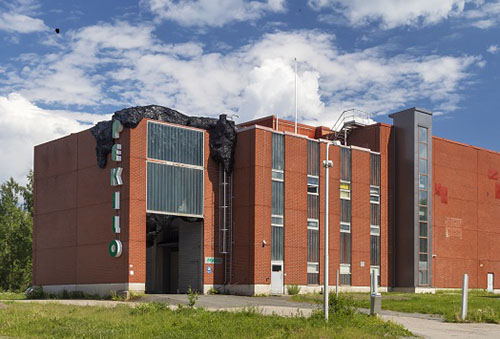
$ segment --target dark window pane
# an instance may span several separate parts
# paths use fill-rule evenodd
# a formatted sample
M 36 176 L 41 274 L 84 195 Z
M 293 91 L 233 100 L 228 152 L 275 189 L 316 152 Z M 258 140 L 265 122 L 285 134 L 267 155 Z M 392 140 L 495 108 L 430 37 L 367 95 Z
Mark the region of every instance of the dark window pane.
M 376 154 L 371 154 L 370 157 L 370 184 L 374 186 L 380 186 L 380 155 Z
M 428 260 L 428 255 L 426 254 L 420 254 L 419 256 L 420 262 L 427 262 Z
M 371 218 L 370 224 L 379 226 L 380 224 L 380 205 L 378 204 L 372 204 L 374 203 L 370 204 L 370 215 L 371 213 L 370 220 Z
M 315 285 L 319 284 L 319 273 L 307 273 L 308 284 L 315 284 Z
M 275 215 L 283 215 L 284 213 L 284 187 L 283 182 L 276 181 L 272 181 L 272 214 Z
M 153 211 L 164 212 L 175 215 L 181 214 L 194 215 L 203 215 L 203 170 L 191 168 L 148 162 L 147 165 L 147 209 Z
M 351 285 L 351 274 L 340 274 L 340 284 L 343 285 Z
M 307 261 L 310 262 L 319 262 L 319 230 L 315 229 L 308 229 L 308 257 Z
M 283 170 L 284 170 L 284 135 L 275 133 L 273 133 L 272 136 L 272 169 Z
M 424 221 L 428 221 L 428 216 L 427 211 L 428 213 L 428 208 L 426 207 L 420 206 L 419 209 L 419 220 Z
M 427 177 L 428 176 L 420 174 L 422 175 L 419 176 L 419 188 L 422 189 L 427 189 L 428 186 L 426 185 L 428 184 L 427 181 Z
M 308 201 L 307 210 L 307 218 L 319 220 L 319 197 L 318 195 L 314 195 L 308 194 L 307 197 L 307 203 Z
M 319 175 L 319 143 L 314 141 L 309 140 L 308 143 L 308 175 L 312 175 L 317 176 Z
M 420 252 L 425 253 L 427 253 L 427 239 L 420 238 Z
M 422 205 L 428 205 L 428 195 L 427 191 L 420 190 L 419 193 L 419 204 Z
M 204 138 L 204 133 L 200 131 L 152 122 L 148 122 L 148 158 L 200 166 L 203 166 Z
M 275 260 L 279 261 L 283 260 L 283 231 L 284 231 L 283 227 L 276 226 L 272 226 L 271 243 L 271 260 Z
M 351 152 L 349 148 L 340 147 L 340 152 L 341 171 L 341 175 L 340 179 L 342 180 L 349 181 L 351 180 Z
M 370 264 L 374 266 L 379 266 L 380 264 L 380 237 L 378 236 L 372 236 L 374 235 L 370 236 Z
M 427 237 L 428 233 L 428 224 L 426 223 L 420 222 L 420 231 L 419 233 L 421 237 Z
M 343 264 L 350 264 L 351 262 L 351 234 L 349 233 L 340 232 L 340 263 Z
M 351 201 L 349 200 L 340 199 L 341 208 L 340 211 L 340 221 L 343 222 L 350 223 L 351 221 Z

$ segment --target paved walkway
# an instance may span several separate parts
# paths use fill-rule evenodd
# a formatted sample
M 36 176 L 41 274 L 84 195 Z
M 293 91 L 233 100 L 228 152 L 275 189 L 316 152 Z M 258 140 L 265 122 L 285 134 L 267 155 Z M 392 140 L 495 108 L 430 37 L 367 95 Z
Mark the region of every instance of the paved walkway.
M 384 314 L 379 316 L 384 320 L 389 320 L 402 325 L 415 334 L 427 338 L 500 338 L 500 325 L 495 324 L 471 323 L 446 323 L 441 320 L 443 319 L 435 318 L 416 317 L 405 315 L 407 314 L 394 312 L 390 315 Z
M 380 316 L 383 320 L 389 320 L 401 324 L 417 335 L 427 338 L 500 338 L 500 325 L 492 324 L 468 324 L 446 323 L 439 316 L 411 313 L 396 312 L 383 310 Z M 288 296 L 278 297 L 249 297 L 229 295 L 200 295 L 196 305 L 211 310 L 239 311 L 249 308 L 253 308 L 266 315 L 274 314 L 284 316 L 309 316 L 319 306 L 306 303 L 292 302 Z M 188 304 L 188 295 L 172 295 L 147 295 L 135 302 L 106 301 L 98 300 L 19 300 L 15 302 L 57 303 L 69 305 L 113 307 L 120 305 L 126 305 L 130 307 L 134 307 L 141 302 L 163 302 L 171 305 L 171 309 L 176 309 L 178 304 Z

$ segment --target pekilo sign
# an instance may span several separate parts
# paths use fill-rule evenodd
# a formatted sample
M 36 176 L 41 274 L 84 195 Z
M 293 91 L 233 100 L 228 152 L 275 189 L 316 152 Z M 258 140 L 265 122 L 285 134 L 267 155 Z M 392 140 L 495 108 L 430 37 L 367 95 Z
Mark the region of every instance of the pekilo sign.
M 121 166 L 122 154 L 122 148 L 119 142 L 120 134 L 123 130 L 123 125 L 117 120 L 113 120 L 112 133 L 115 143 L 112 148 L 111 160 L 116 163 L 117 167 L 111 168 L 111 186 L 117 189 L 113 193 L 113 209 L 115 213 L 112 219 L 112 230 L 115 235 L 115 239 L 110 242 L 109 247 L 109 253 L 112 257 L 117 258 L 121 256 L 123 247 L 119 238 L 121 233 L 120 224 L 120 187 L 124 184 L 121 177 L 123 169 Z

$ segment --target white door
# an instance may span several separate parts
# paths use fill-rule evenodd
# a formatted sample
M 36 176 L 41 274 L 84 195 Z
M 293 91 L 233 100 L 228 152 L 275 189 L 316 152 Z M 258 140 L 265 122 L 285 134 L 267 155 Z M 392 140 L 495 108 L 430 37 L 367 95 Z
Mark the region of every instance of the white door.
M 282 294 L 283 292 L 283 275 L 282 264 L 272 264 L 271 281 L 271 293 L 274 294 Z
M 487 291 L 489 292 L 493 292 L 494 288 L 494 274 L 492 273 L 488 273 L 487 278 Z

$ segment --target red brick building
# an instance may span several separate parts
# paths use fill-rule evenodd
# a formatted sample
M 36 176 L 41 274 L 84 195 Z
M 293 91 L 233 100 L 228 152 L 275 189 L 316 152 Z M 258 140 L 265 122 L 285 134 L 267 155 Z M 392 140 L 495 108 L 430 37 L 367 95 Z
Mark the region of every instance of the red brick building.
M 325 170 L 322 165 L 328 147 L 333 166 L 329 172 L 329 282 L 335 286 L 337 270 L 341 289 L 368 290 L 371 269 L 377 271 L 382 289 L 402 288 L 415 291 L 439 288 L 459 288 L 463 273 L 469 273 L 471 288 L 500 289 L 500 241 L 500 153 L 432 136 L 432 114 L 419 109 L 411 109 L 391 115 L 395 124 L 344 124 L 345 133 L 335 135 L 330 129 L 299 124 L 296 133 L 294 124 L 271 116 L 237 125 L 233 167 L 228 172 L 212 154 L 212 141 L 207 130 L 143 118 L 134 129 L 113 124 L 113 146 L 103 169 L 96 162 L 96 140 L 89 129 L 35 147 L 35 202 L 33 244 L 33 282 L 48 291 L 73 290 L 107 293 L 111 290 L 138 290 L 153 293 L 185 293 L 189 286 L 206 292 L 213 287 L 241 294 L 286 293 L 286 285 L 300 285 L 303 291 L 320 290 L 323 283 L 323 254 L 325 203 Z

